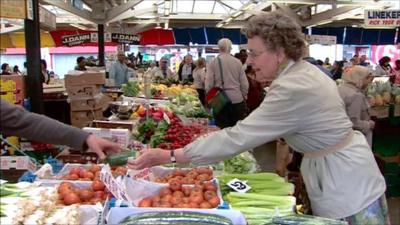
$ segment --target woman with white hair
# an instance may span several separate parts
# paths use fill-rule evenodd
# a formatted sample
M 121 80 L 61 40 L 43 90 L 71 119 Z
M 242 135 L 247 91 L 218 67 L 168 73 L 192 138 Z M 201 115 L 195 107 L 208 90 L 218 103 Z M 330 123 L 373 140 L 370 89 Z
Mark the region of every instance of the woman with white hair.
M 183 148 L 170 151 L 159 149 L 151 149 L 143 152 L 138 158 L 128 161 L 129 167 L 137 169 L 174 162 L 183 163 L 191 162 L 196 165 L 206 165 L 224 160 L 267 142 L 281 138 L 296 151 L 304 155 L 301 166 L 301 171 L 314 215 L 335 219 L 343 219 L 352 224 L 375 224 L 386 225 L 390 224 L 385 195 L 385 181 L 379 169 L 366 139 L 361 132 L 352 130 L 353 125 L 346 113 L 345 107 L 335 82 L 313 65 L 301 59 L 305 49 L 305 40 L 300 27 L 293 19 L 279 12 L 272 12 L 253 16 L 241 31 L 247 36 L 248 56 L 247 62 L 254 68 L 257 80 L 262 83 L 272 81 L 264 101 L 248 116 L 233 127 L 221 130 L 199 139 Z
M 339 93 L 345 104 L 346 112 L 353 124 L 353 129 L 358 130 L 363 133 L 366 137 L 369 144 L 372 148 L 372 131 L 375 125 L 374 121 L 370 119 L 370 106 L 366 97 L 364 93 L 368 85 L 372 81 L 373 77 L 371 71 L 367 67 L 361 66 L 353 66 L 355 67 L 346 68 L 342 76 L 344 83 L 339 86 Z
M 231 102 L 224 107 L 218 114 L 214 114 L 216 125 L 221 128 L 234 126 L 239 120 L 244 119 L 246 112 L 246 99 L 249 85 L 241 62 L 230 54 L 232 43 L 228 38 L 219 39 L 218 46 L 220 54 L 212 61 L 211 61 L 207 67 L 205 85 L 206 94 L 212 87 L 218 87 L 224 90 Z

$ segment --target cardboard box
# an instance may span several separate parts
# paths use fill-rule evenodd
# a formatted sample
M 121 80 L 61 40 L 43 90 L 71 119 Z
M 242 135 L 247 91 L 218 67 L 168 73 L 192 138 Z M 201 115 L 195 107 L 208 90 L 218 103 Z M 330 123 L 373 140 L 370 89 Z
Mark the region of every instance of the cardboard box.
M 105 73 L 103 72 L 86 72 L 80 75 L 71 75 L 67 74 L 65 77 L 65 86 L 68 90 L 68 87 L 78 85 L 101 85 L 105 84 Z
M 94 120 L 93 123 L 96 126 L 94 127 L 103 128 L 115 128 L 128 129 L 132 131 L 135 127 L 136 130 L 136 127 L 137 121 L 130 120 L 122 121 L 108 121 L 98 120 Z
M 70 100 L 70 105 L 71 111 L 86 111 L 102 109 L 102 106 L 100 102 L 100 99 L 96 98 L 92 98 L 93 99 Z
M 130 143 L 131 138 L 131 134 L 129 130 L 127 129 L 115 129 L 97 128 L 86 127 L 82 130 L 95 134 L 100 137 L 111 140 L 113 142 L 115 142 L 126 148 Z
M 36 170 L 36 166 L 34 162 L 27 156 L 4 156 L 0 157 L 0 169 L 3 170 L 15 169 L 20 170 L 27 170 L 34 171 Z
M 73 86 L 67 87 L 68 98 L 71 100 L 77 100 L 94 98 L 95 96 L 100 94 L 101 92 L 101 86 L 99 85 L 76 85 L 78 86 Z
M 103 112 L 100 108 L 99 110 L 78 111 L 72 111 L 71 114 L 71 125 L 81 128 L 83 127 L 87 127 L 92 121 L 98 119 L 102 119 L 103 117 Z
M 400 105 L 394 105 L 394 114 L 392 114 L 396 117 L 400 117 Z

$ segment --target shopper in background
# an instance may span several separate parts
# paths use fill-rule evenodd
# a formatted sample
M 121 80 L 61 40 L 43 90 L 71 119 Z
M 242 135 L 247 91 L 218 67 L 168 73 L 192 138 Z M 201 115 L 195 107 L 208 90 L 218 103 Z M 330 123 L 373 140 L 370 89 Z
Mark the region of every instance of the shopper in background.
M 179 65 L 178 74 L 179 80 L 183 82 L 193 82 L 193 71 L 195 67 L 195 64 L 193 63 L 192 56 L 189 54 L 184 57 L 184 61 Z
M 23 65 L 24 68 L 23 69 L 21 72 L 22 75 L 27 75 L 27 62 L 24 62 Z
M 205 106 L 205 88 L 206 68 L 206 62 L 204 58 L 199 58 L 196 63 L 196 67 L 193 72 L 193 80 L 194 78 L 193 84 L 196 89 L 200 100 L 203 106 Z
M 171 70 L 168 65 L 168 59 L 166 58 L 161 58 L 160 61 L 159 66 L 160 72 L 164 80 L 165 79 L 172 79 L 177 80 L 174 74 Z
M 11 68 L 8 63 L 3 63 L 1 66 L 1 71 L 2 69 L 1 75 L 11 75 Z
M 327 56 L 323 64 L 324 67 L 330 70 L 332 66 L 330 63 L 330 60 Z
M 15 65 L 13 68 L 13 74 L 22 75 L 21 71 L 19 69 L 18 65 Z
M 136 57 L 137 63 L 135 64 L 142 65 L 143 61 L 143 57 L 141 53 L 139 52 L 138 52 Z
M 312 57 L 305 57 L 302 59 L 314 65 L 319 69 L 325 74 L 332 78 L 332 75 L 330 71 L 326 68 L 322 66 L 323 64 L 322 60 L 316 60 Z
M 392 73 L 392 69 L 390 64 L 391 58 L 387 56 L 383 56 L 379 61 L 379 65 L 375 68 L 375 72 L 374 70 L 376 76 L 388 76 Z
M 119 52 L 117 56 L 118 57 L 117 61 L 112 64 L 109 70 L 109 78 L 114 80 L 114 86 L 119 87 L 121 87 L 121 85 L 127 83 L 129 80 L 128 68 L 125 61 L 126 60 L 125 55 L 123 52 Z
M 330 71 L 332 75 L 332 77 L 334 80 L 341 79 L 344 65 L 343 61 L 335 61 L 332 67 L 332 70 Z
M 398 85 L 400 85 L 400 59 L 397 59 L 395 62 L 395 66 L 393 70 L 393 72 L 395 76 L 395 81 L 394 83 Z
M 360 61 L 359 57 L 357 54 L 353 56 L 350 60 L 350 61 L 352 64 L 352 66 L 359 65 Z
M 75 70 L 81 71 L 85 71 L 87 70 L 86 67 L 86 61 L 85 57 L 81 56 L 77 58 L 77 65 L 75 66 Z
M 368 85 L 372 80 L 373 76 L 371 72 L 368 68 L 361 66 L 355 66 L 350 68 L 346 68 L 342 76 L 344 83 L 338 87 L 339 93 L 345 104 L 346 112 L 353 124 L 353 129 L 358 130 L 363 133 L 366 137 L 371 148 L 372 146 L 372 133 L 375 123 L 370 117 L 370 106 L 366 97 L 364 93 Z
M 42 83 L 49 84 L 50 78 L 50 74 L 48 70 L 47 69 L 47 63 L 46 61 L 42 59 L 40 63 L 41 65 L 41 79 Z
M 256 72 L 256 79 L 260 82 L 273 81 L 262 104 L 247 117 L 231 128 L 224 129 L 198 139 L 184 148 L 171 151 L 152 149 L 145 151 L 137 158 L 128 162 L 130 168 L 138 169 L 171 162 L 175 158 L 178 163 L 190 162 L 196 165 L 204 165 L 218 162 L 275 139 L 282 138 L 295 150 L 304 154 L 301 167 L 302 175 L 311 204 L 313 213 L 318 216 L 349 221 L 353 224 L 390 224 L 384 192 L 386 188 L 385 181 L 380 172 L 371 150 L 363 134 L 352 129 L 352 123 L 348 117 L 342 100 L 339 95 L 336 83 L 314 66 L 301 60 L 306 44 L 300 26 L 291 18 L 279 12 L 271 12 L 253 16 L 241 31 L 247 35 L 248 62 Z
M 220 54 L 212 61 L 209 64 L 206 71 L 206 77 L 205 86 L 206 94 L 212 87 L 219 87 L 223 89 L 229 98 L 231 102 L 224 107 L 218 115 L 214 115 L 216 125 L 221 128 L 234 126 L 237 122 L 246 116 L 246 101 L 249 85 L 245 74 L 241 62 L 230 54 L 232 43 L 229 39 L 223 38 L 218 41 L 218 46 Z M 222 71 L 220 70 L 219 59 L 221 63 Z M 223 86 L 222 84 L 221 75 L 223 78 Z
M 361 55 L 360 60 L 360 61 L 359 65 L 362 66 L 369 66 L 370 64 L 371 63 L 367 62 L 367 56 L 365 55 Z
M 42 115 L 37 114 L 26 111 L 23 108 L 12 105 L 0 99 L 0 133 L 7 136 L 16 136 L 25 138 L 30 140 L 35 141 L 53 144 L 66 145 L 72 148 L 85 151 L 89 148 L 96 153 L 100 159 L 105 159 L 105 152 L 118 152 L 122 149 L 119 145 L 100 138 L 92 134 L 86 132 L 78 128 L 72 127 Z

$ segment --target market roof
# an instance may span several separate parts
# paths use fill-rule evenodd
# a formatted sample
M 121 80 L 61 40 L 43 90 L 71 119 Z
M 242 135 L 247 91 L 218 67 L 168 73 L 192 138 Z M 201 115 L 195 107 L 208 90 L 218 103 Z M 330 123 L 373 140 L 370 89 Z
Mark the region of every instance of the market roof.
M 378 9 L 383 10 L 400 9 L 400 0 L 394 0 L 39 0 L 42 6 L 56 15 L 57 28 L 78 28 L 84 30 L 98 29 L 96 24 L 106 24 L 106 31 L 117 32 L 136 33 L 156 27 L 173 28 L 188 27 L 210 27 L 239 28 L 253 15 L 263 11 L 279 10 L 295 19 L 304 27 L 323 26 L 363 26 L 364 9 Z M 2 20 L 2 24 L 8 23 L 7 30 L 17 29 L 21 24 L 11 20 Z M 7 31 L 3 25 L 1 33 Z

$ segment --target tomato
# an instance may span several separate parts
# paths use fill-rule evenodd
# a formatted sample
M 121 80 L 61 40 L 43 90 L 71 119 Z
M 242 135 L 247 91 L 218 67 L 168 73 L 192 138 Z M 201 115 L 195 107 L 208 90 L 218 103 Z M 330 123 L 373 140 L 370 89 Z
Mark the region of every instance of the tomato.
M 70 175 L 73 174 L 77 174 L 79 177 L 79 174 L 81 170 L 81 168 L 77 167 L 73 168 L 72 168 L 69 173 Z
M 220 199 L 216 196 L 215 196 L 207 201 L 209 202 L 207 203 L 210 203 L 211 207 L 214 208 L 218 206 L 220 202 Z
M 79 177 L 82 178 L 84 178 L 87 171 L 87 170 L 82 168 L 79 173 Z
M 95 164 L 91 166 L 89 170 L 91 172 L 94 174 L 95 174 L 101 170 L 101 167 L 98 165 Z
M 93 180 L 94 176 L 95 175 L 91 172 L 88 171 L 83 173 L 83 178 L 87 178 L 88 179 Z
M 216 192 L 212 191 L 207 191 L 205 192 L 204 193 L 204 197 L 207 201 L 208 200 L 212 198 L 217 196 Z
M 103 191 L 95 191 L 94 194 L 94 198 L 98 198 L 103 199 L 104 197 L 105 195 L 106 197 L 106 193 Z
M 161 197 L 158 195 L 152 197 L 153 204 L 156 202 L 160 202 L 161 201 Z
M 168 202 L 163 202 L 158 206 L 161 208 L 171 208 L 172 206 L 173 205 Z
M 190 202 L 193 202 L 199 204 L 204 201 L 203 195 L 199 194 L 193 194 L 188 198 L 190 198 Z
M 161 203 L 162 202 L 153 202 L 152 207 L 160 207 Z
M 211 204 L 208 202 L 204 202 L 200 203 L 200 208 L 202 208 L 207 209 L 212 208 Z
M 74 193 L 68 193 L 68 194 L 64 196 L 63 201 L 65 205 L 70 205 L 78 203 L 81 203 L 81 201 L 78 195 Z
M 213 171 L 212 170 L 211 168 L 205 167 L 200 167 L 195 170 L 200 174 L 206 174 L 210 176 L 212 176 Z
M 145 198 L 141 200 L 138 205 L 140 207 L 152 207 L 152 199 L 150 198 Z
M 181 197 L 181 198 L 185 196 L 185 194 L 181 191 L 174 191 L 172 195 L 175 197 Z
M 173 180 L 169 182 L 169 186 L 172 191 L 180 191 L 182 186 L 182 185 L 179 181 Z
M 165 203 L 170 203 L 172 198 L 172 195 L 168 194 L 169 195 L 166 195 L 161 198 L 161 202 L 162 204 Z
M 72 183 L 68 182 L 61 182 L 59 188 L 64 187 L 72 188 L 73 187 Z
M 170 203 L 173 205 L 176 205 L 182 203 L 182 198 L 178 196 L 174 196 L 170 199 Z
M 204 189 L 208 191 L 212 191 L 216 192 L 217 191 L 217 187 L 213 184 L 206 184 L 204 187 Z
M 190 204 L 189 202 L 189 207 L 192 208 L 199 208 L 200 207 L 198 203 L 192 202 Z
M 74 173 L 69 175 L 69 180 L 78 180 L 79 178 L 80 177 L 76 174 Z
M 172 193 L 172 191 L 168 188 L 162 188 L 159 193 L 160 193 L 161 198 L 162 197 L 167 195 L 171 195 Z
M 94 192 L 95 191 L 103 191 L 105 188 L 105 186 L 103 182 L 99 181 L 93 181 L 91 186 Z
M 86 189 L 84 189 L 79 192 L 79 196 L 82 201 L 87 201 L 91 199 L 94 195 L 95 194 L 91 191 Z
M 190 198 L 188 197 L 183 197 L 182 200 L 183 203 L 190 203 Z
M 191 193 L 193 189 L 191 186 L 182 186 L 182 192 L 183 192 L 185 196 L 189 196 Z

